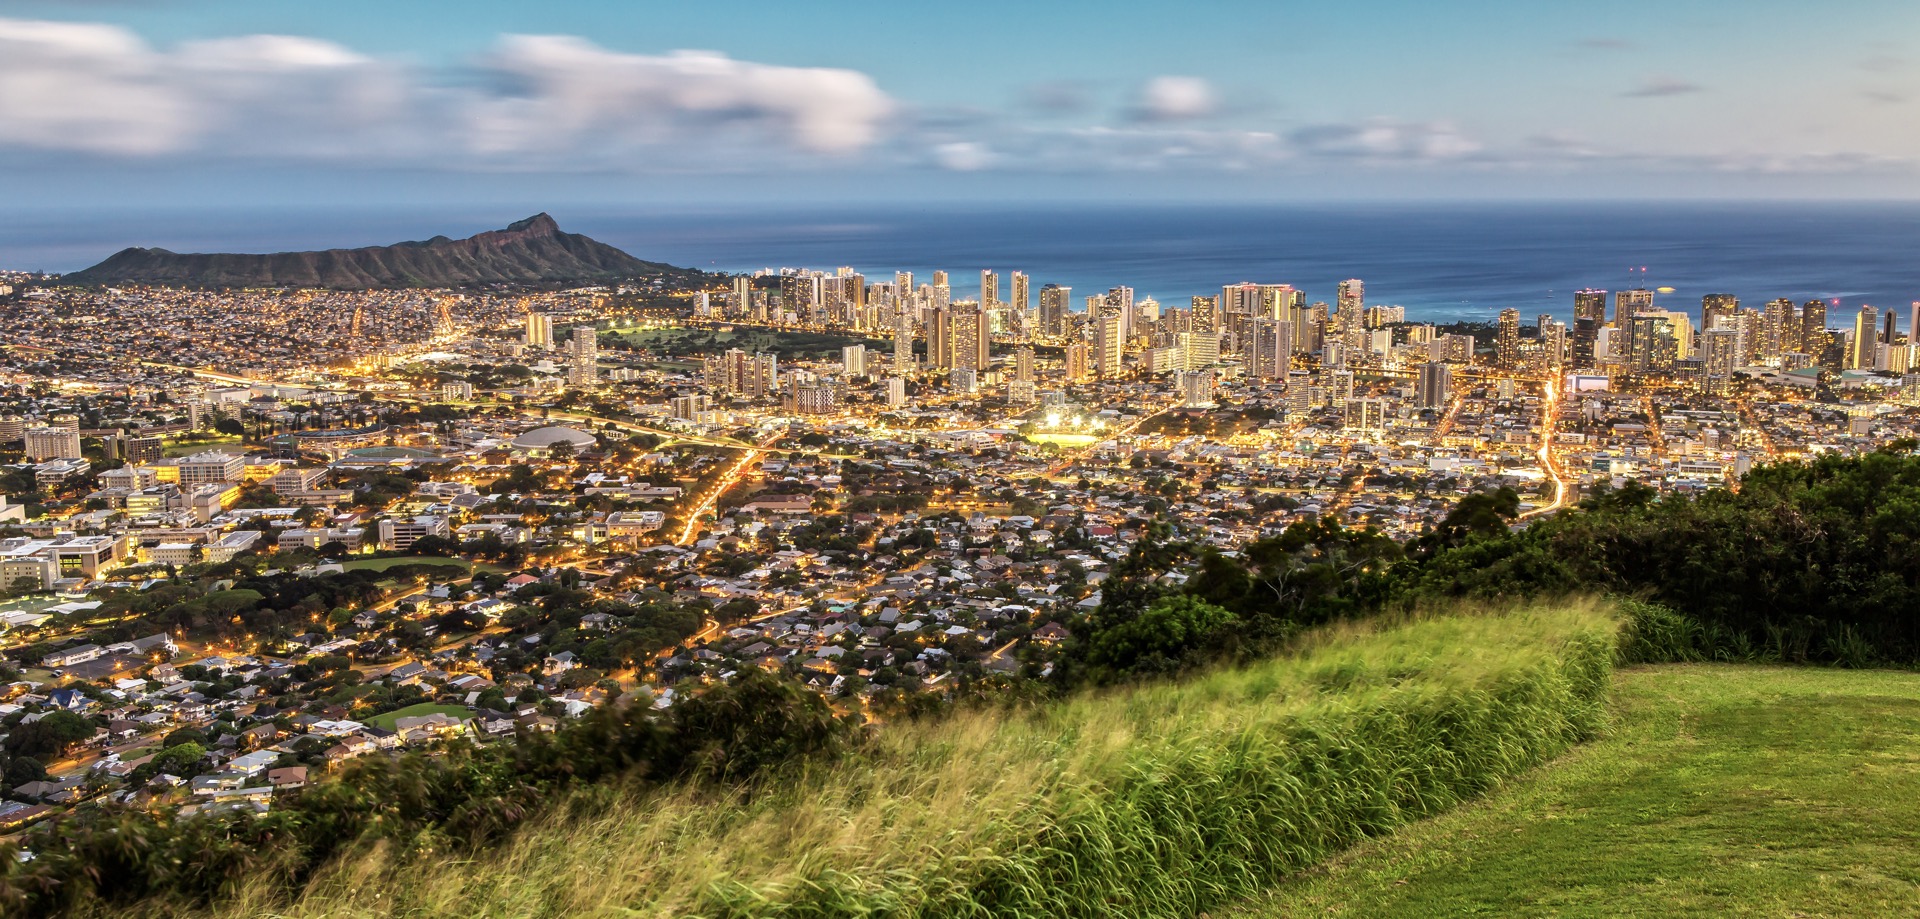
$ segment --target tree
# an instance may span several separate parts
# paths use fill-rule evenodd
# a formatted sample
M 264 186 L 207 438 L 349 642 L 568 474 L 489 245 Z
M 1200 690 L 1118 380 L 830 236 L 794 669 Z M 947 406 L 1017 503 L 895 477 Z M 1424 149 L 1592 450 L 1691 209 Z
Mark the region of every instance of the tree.
M 245 426 L 240 420 L 232 418 L 220 418 L 215 423 L 214 427 L 215 431 L 221 434 L 231 436 L 243 436 L 245 432 Z
M 1093 630 L 1086 640 L 1084 658 L 1098 681 L 1109 682 L 1131 675 L 1173 672 L 1200 662 L 1222 650 L 1238 617 L 1228 610 L 1187 594 L 1162 597 L 1137 616 Z

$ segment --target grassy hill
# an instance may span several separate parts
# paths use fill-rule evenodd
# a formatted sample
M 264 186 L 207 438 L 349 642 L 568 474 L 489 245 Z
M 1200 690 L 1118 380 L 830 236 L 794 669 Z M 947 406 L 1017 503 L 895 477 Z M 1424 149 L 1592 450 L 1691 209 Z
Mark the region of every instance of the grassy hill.
M 1303 916 L 1401 917 L 1506 916 L 1907 916 L 1920 900 L 1920 676 L 1914 673 L 1720 665 L 1681 665 L 1623 670 L 1616 679 L 1616 723 L 1605 737 L 1519 780 L 1486 800 L 1369 843 L 1229 914 L 1237 919 Z
M 1031 709 L 974 711 L 934 722 L 889 724 L 862 752 L 744 794 L 695 785 L 649 794 L 601 786 L 563 801 L 500 848 L 472 857 L 432 846 L 406 854 L 380 844 L 324 869 L 290 907 L 261 890 L 223 903 L 223 915 L 354 916 L 1161 916 L 1190 915 L 1255 893 L 1361 839 L 1449 809 L 1564 751 L 1602 726 L 1617 627 L 1613 612 L 1594 605 L 1569 605 L 1323 629 L 1297 653 L 1247 667 L 1089 695 Z

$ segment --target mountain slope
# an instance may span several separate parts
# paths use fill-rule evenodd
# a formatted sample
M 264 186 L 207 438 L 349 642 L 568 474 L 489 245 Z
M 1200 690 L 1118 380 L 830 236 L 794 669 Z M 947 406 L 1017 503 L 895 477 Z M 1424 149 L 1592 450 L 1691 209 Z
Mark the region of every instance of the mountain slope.
M 639 259 L 585 236 L 563 232 L 549 215 L 542 213 L 504 228 L 457 240 L 442 236 L 387 246 L 269 254 L 182 254 L 156 248 L 128 248 L 92 267 L 62 278 L 73 284 L 149 283 L 188 286 L 249 287 L 285 286 L 348 289 L 463 286 L 477 284 L 529 284 L 658 277 L 670 282 L 697 276 L 698 272 Z

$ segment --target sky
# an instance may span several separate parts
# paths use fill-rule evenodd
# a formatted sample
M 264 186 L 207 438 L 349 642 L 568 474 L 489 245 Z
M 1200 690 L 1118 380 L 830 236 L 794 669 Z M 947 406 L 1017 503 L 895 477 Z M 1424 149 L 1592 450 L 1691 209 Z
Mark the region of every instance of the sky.
M 745 0 L 578 2 L 368 0 L 0 0 L 0 214 L 12 209 L 529 203 L 623 205 L 1095 201 L 1222 201 L 1920 198 L 1920 5 L 1907 0 L 1612 0 L 1606 3 L 1397 0 L 914 3 Z

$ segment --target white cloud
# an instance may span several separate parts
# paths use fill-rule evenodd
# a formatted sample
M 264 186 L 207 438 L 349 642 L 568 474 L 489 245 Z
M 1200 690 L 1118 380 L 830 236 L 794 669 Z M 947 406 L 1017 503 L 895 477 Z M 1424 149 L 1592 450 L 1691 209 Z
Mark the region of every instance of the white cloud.
M 953 142 L 936 146 L 933 151 L 935 160 L 942 168 L 954 171 L 976 171 L 987 168 L 995 163 L 995 157 L 992 151 L 983 145 L 975 142 Z
M 659 56 L 615 52 L 566 36 L 507 36 L 481 64 L 495 80 L 489 86 L 442 86 L 429 74 L 363 55 L 333 43 L 300 37 L 261 35 L 186 43 L 161 51 L 118 26 L 0 19 L 0 146 L 132 156 L 197 153 L 297 157 L 339 157 L 391 162 L 426 158 L 439 165 L 641 167 L 656 160 L 719 163 L 792 151 L 831 156 L 856 152 L 874 143 L 894 102 L 863 73 L 843 69 L 787 67 L 735 60 L 714 52 L 681 51 Z
M 1143 121 L 1176 121 L 1203 117 L 1214 113 L 1218 106 L 1215 91 L 1207 81 L 1198 77 L 1163 75 L 1150 80 L 1142 89 L 1134 107 L 1134 117 Z
M 610 135 L 628 143 L 662 143 L 704 126 L 746 124 L 765 128 L 804 151 L 833 154 L 854 152 L 871 144 L 894 104 L 866 75 L 851 70 L 783 67 L 735 60 L 715 52 L 679 51 L 662 57 L 604 50 L 582 39 L 564 36 L 509 36 L 487 63 L 493 70 L 517 83 L 522 94 L 480 99 L 474 121 L 476 146 L 485 151 L 545 148 L 557 138 L 579 138 L 588 133 Z
M 1295 148 L 1310 155 L 1374 160 L 1442 160 L 1459 158 L 1480 152 L 1482 146 L 1447 122 L 1402 122 L 1382 117 L 1358 123 L 1316 125 L 1295 130 L 1288 136 Z

